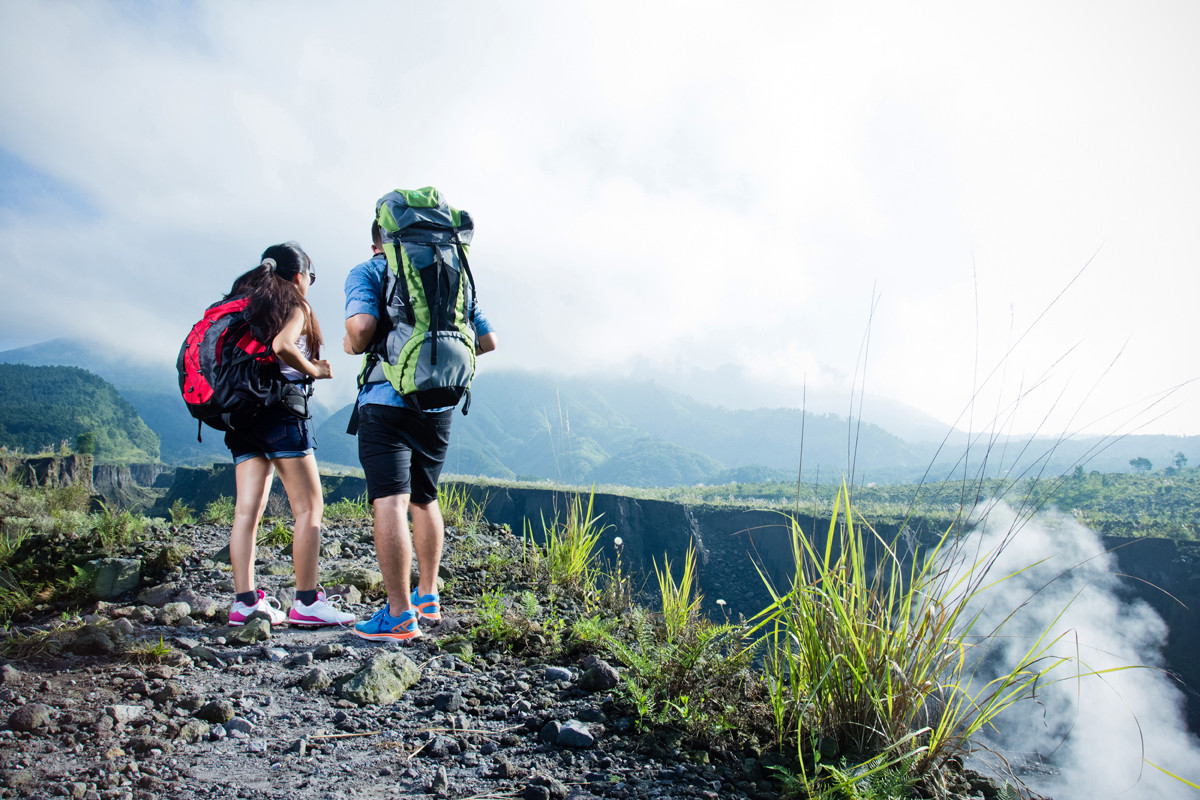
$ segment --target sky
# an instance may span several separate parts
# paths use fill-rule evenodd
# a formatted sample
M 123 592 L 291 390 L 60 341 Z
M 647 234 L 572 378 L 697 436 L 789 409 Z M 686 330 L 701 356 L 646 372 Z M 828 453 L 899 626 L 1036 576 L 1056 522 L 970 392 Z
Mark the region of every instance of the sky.
M 323 326 L 336 377 L 317 392 L 328 405 L 350 401 L 358 360 L 341 353 L 342 281 L 349 268 L 369 256 L 368 230 L 376 199 L 392 189 L 433 185 L 477 221 L 472 259 L 480 300 L 500 339 L 479 369 L 645 376 L 725 397 L 744 384 L 743 404 L 822 395 L 904 405 L 961 428 L 1014 432 L 1200 434 L 1200 369 L 1193 313 L 1200 290 L 1196 220 L 1200 218 L 1200 5 L 1189 2 L 834 3 L 592 2 L 319 3 L 315 2 L 11 2 L 0 5 L 0 339 L 2 350 L 60 337 L 91 339 L 135 359 L 172 362 L 189 325 L 272 243 L 297 239 L 313 258 L 318 279 L 310 297 Z

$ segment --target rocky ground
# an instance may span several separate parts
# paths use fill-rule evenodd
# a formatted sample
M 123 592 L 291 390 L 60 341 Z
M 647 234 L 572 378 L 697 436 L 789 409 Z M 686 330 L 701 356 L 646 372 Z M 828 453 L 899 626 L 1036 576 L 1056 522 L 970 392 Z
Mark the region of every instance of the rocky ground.
M 464 636 L 477 622 L 473 609 L 486 573 L 466 566 L 459 556 L 470 548 L 510 552 L 520 544 L 507 529 L 486 526 L 469 541 L 452 528 L 448 534 L 446 620 L 411 643 L 365 641 L 346 629 L 296 629 L 255 620 L 243 628 L 225 627 L 233 582 L 221 552 L 228 542 L 228 526 L 191 525 L 153 530 L 139 547 L 146 564 L 139 585 L 114 601 L 85 604 L 81 620 L 46 607 L 9 627 L 0 681 L 0 797 L 53 798 L 394 798 L 763 798 L 780 796 L 758 753 L 687 747 L 668 735 L 638 735 L 633 718 L 613 694 L 620 672 L 593 656 L 514 657 L 504 646 L 487 647 Z M 343 594 L 342 606 L 362 619 L 378 607 L 369 522 L 328 526 L 321 565 L 327 590 Z M 259 586 L 288 606 L 292 598 L 290 559 L 277 548 L 261 546 L 258 560 Z

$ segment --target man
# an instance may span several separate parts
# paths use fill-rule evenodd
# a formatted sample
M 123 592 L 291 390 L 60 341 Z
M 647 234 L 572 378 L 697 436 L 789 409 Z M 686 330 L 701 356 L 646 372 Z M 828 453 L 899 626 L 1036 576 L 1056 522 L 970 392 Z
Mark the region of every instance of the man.
M 387 593 L 387 603 L 371 618 L 355 625 L 355 632 L 363 638 L 405 640 L 420 636 L 419 619 L 441 621 L 441 605 L 436 583 L 444 543 L 444 524 L 437 501 L 438 481 L 447 450 L 453 407 L 419 412 L 409 407 L 389 381 L 365 383 L 358 396 L 359 454 L 374 512 L 374 535 L 377 557 Z M 364 353 L 371 346 L 380 325 L 389 325 L 389 319 L 379 320 L 388 267 L 379 223 L 372 223 L 372 259 L 353 267 L 345 281 L 346 307 L 344 350 L 350 354 Z M 497 347 L 497 338 L 483 314 L 475 309 L 471 320 L 476 332 L 476 355 L 491 351 Z M 414 547 L 419 567 L 419 586 L 410 588 L 411 562 Z M 412 539 L 407 524 L 407 512 L 412 511 Z

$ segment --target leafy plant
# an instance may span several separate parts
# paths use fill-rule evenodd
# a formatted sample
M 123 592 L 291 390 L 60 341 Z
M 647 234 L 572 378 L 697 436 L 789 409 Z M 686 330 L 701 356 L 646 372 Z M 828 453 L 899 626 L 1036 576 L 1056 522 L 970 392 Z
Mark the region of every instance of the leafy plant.
M 138 664 L 156 664 L 161 663 L 168 659 L 175 651 L 170 645 L 166 644 L 161 634 L 157 643 L 152 640 L 139 643 L 131 647 L 126 653 L 128 660 Z
M 293 530 L 281 521 L 276 520 L 271 527 L 267 530 L 264 519 L 264 524 L 257 539 L 257 544 L 274 547 L 284 547 L 292 544 L 294 536 Z
M 182 525 L 195 523 L 194 510 L 184 502 L 181 498 L 177 498 L 172 504 L 168 511 L 173 525 Z
M 221 495 L 206 506 L 203 516 L 203 521 L 210 524 L 232 525 L 235 513 L 235 503 L 233 498 L 225 495 Z
M 99 512 L 92 515 L 92 534 L 97 540 L 101 548 L 105 550 L 122 547 L 132 543 L 144 530 L 149 522 L 146 518 L 126 510 L 114 512 L 102 503 Z

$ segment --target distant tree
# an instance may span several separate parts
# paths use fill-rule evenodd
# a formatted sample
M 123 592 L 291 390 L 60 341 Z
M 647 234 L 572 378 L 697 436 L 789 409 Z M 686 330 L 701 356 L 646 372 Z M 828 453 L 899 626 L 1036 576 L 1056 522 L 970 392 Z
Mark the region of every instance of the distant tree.
M 75 451 L 80 454 L 94 454 L 96 447 L 96 436 L 94 432 L 90 431 L 80 433 L 76 438 L 75 445 Z
M 1188 461 L 1187 457 L 1180 451 L 1175 454 L 1174 460 L 1174 464 L 1177 468 L 1181 469 L 1187 466 Z
M 1082 465 L 1077 465 L 1074 471 L 1073 477 L 1075 481 L 1082 480 L 1086 477 Z
M 1149 472 L 1153 467 L 1152 462 L 1143 457 L 1137 457 L 1129 460 L 1129 465 L 1135 470 L 1141 472 Z

